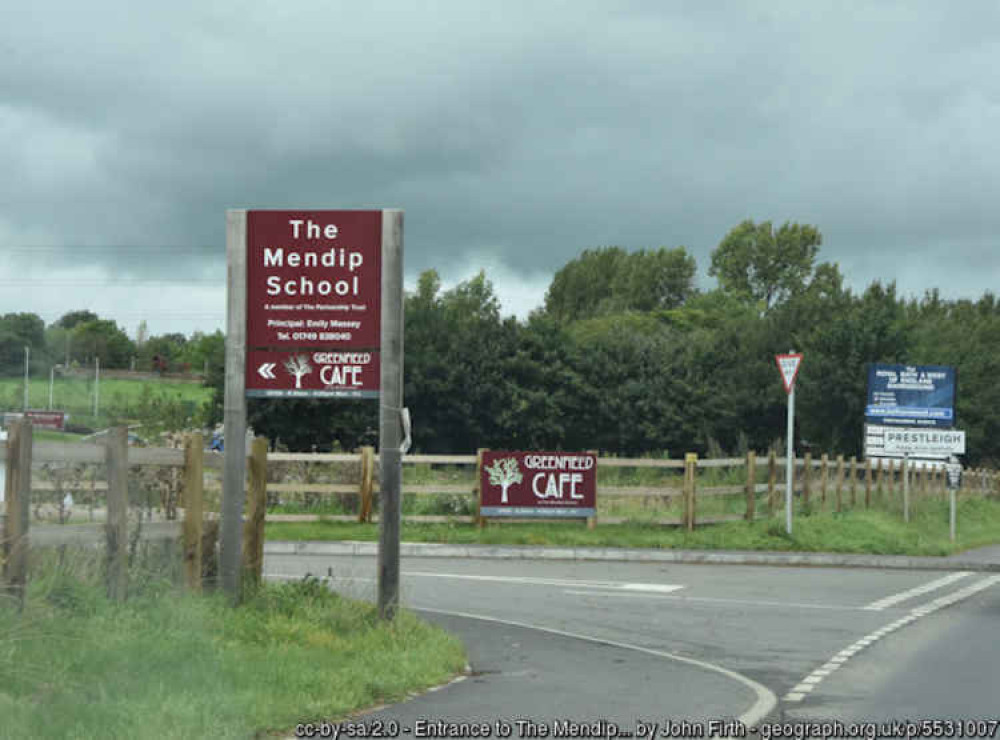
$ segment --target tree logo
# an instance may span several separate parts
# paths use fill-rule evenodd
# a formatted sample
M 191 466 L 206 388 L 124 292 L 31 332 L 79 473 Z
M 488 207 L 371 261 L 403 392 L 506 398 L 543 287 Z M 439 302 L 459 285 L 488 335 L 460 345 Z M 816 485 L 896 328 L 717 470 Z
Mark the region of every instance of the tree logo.
M 287 371 L 295 377 L 296 385 L 296 389 L 301 389 L 301 382 L 303 377 L 312 372 L 312 367 L 308 361 L 308 356 L 304 354 L 291 356 L 284 364 Z
M 495 460 L 492 467 L 486 466 L 485 471 L 489 474 L 489 484 L 500 486 L 502 492 L 501 503 L 505 504 L 508 503 L 508 490 L 510 485 L 522 482 L 523 479 L 516 458 L 511 457 Z

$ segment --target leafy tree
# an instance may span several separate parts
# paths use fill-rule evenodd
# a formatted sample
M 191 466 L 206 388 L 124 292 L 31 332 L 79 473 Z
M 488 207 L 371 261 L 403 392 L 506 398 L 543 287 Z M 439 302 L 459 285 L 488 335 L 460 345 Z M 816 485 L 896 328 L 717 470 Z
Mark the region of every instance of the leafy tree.
M 766 311 L 803 289 L 812 275 L 814 262 L 822 241 L 821 233 L 813 226 L 787 222 L 775 231 L 770 220 L 757 224 L 747 219 L 728 233 L 712 253 L 709 275 L 718 278 L 721 289 L 763 306 Z
M 79 310 L 66 313 L 59 319 L 55 322 L 55 326 L 66 329 L 73 329 L 78 325 L 99 320 L 99 316 L 94 312 L 87 310 Z
M 45 342 L 44 321 L 34 313 L 8 313 L 0 317 L 0 375 L 18 375 L 23 373 L 25 356 L 24 347 L 30 347 L 30 364 L 31 368 L 43 363 L 45 358 L 41 356 L 46 348 Z
M 585 251 L 557 272 L 546 295 L 545 308 L 550 316 L 565 322 L 626 311 L 648 312 L 657 309 L 677 308 L 695 293 L 694 280 L 696 262 L 683 247 L 672 249 L 639 250 L 630 254 L 618 246 Z
M 73 327 L 72 345 L 74 357 L 87 360 L 96 357 L 100 358 L 102 367 L 123 369 L 128 367 L 134 351 L 134 344 L 127 335 L 114 321 L 98 319 L 77 324 Z

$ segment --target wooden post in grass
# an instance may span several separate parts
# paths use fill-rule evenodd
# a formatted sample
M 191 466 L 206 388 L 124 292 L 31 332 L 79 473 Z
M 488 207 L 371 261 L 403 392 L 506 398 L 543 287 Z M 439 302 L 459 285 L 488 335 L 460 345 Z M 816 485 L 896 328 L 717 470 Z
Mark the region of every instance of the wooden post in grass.
M 694 531 L 695 521 L 696 474 L 698 457 L 696 453 L 686 453 L 685 460 L 684 497 L 685 504 L 684 515 L 684 525 L 687 531 Z
M 821 508 L 825 509 L 827 496 L 828 480 L 828 473 L 829 461 L 827 452 L 821 455 Z
M 202 542 L 204 509 L 203 494 L 203 434 L 195 433 L 187 436 L 185 440 L 184 457 L 183 499 L 184 503 L 183 538 L 185 583 L 188 589 L 197 593 L 202 591 Z
M 597 525 L 596 500 L 595 496 L 595 512 L 594 516 L 587 518 L 586 522 L 588 530 L 595 530 Z M 596 464 L 596 458 L 600 451 L 596 450 L 588 450 L 587 453 L 595 455 L 595 466 Z M 596 476 L 596 470 L 595 472 L 595 478 Z
M 837 473 L 835 495 L 836 493 L 836 512 L 841 512 L 843 505 L 842 491 L 844 479 L 845 465 L 843 455 L 837 455 Z
M 255 437 L 252 443 L 248 460 L 249 482 L 248 486 L 246 508 L 247 513 L 243 528 L 243 541 L 242 545 L 243 559 L 242 568 L 243 572 L 242 587 L 245 594 L 258 587 L 262 579 L 263 549 L 266 506 L 267 453 L 268 441 L 263 437 Z
M 5 514 L 3 525 L 3 571 L 5 583 L 11 595 L 18 599 L 19 605 L 23 605 L 24 590 L 26 586 L 29 543 L 32 449 L 32 426 L 30 420 L 22 419 L 10 425 L 6 449 Z
M 360 502 L 359 513 L 359 523 L 370 522 L 373 503 L 374 471 L 374 446 L 363 446 L 361 450 Z
M 756 453 L 750 450 L 747 454 L 746 464 L 747 470 L 746 495 L 746 520 L 751 522 L 755 519 L 756 487 Z
M 887 491 L 890 501 L 891 501 L 894 496 L 895 486 L 895 463 L 894 459 L 890 458 L 888 464 L 888 482 Z
M 127 426 L 118 426 L 109 430 L 105 442 L 105 457 L 108 480 L 107 503 L 107 520 L 105 526 L 107 554 L 107 592 L 109 600 L 118 601 L 125 601 L 127 589 L 127 563 L 126 559 L 127 539 L 128 486 L 127 477 Z
M 851 504 L 852 508 L 855 508 L 857 503 L 857 461 L 855 456 L 851 456 L 850 461 L 850 484 Z
M 871 505 L 872 481 L 872 467 L 870 458 L 866 458 L 865 463 L 865 508 L 869 509 Z
M 776 453 L 773 449 L 769 452 L 768 467 L 768 514 L 773 515 L 776 509 L 776 492 L 777 462 Z
M 486 521 L 481 513 L 482 493 L 482 476 L 483 460 L 485 448 L 477 448 L 475 488 L 476 504 L 476 521 L 478 528 L 482 529 L 485 527 Z
M 804 456 L 802 478 L 802 490 L 803 506 L 808 507 L 810 502 L 811 492 L 812 462 L 811 452 L 807 451 Z
M 884 502 L 883 468 L 883 459 L 878 457 L 876 468 L 876 490 L 879 496 L 879 501 Z

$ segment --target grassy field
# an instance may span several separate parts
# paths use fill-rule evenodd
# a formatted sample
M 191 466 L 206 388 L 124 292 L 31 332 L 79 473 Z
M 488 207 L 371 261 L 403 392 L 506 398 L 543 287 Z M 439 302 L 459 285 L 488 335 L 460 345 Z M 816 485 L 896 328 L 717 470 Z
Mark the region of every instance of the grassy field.
M 211 389 L 195 384 L 169 380 L 144 380 L 104 379 L 100 381 L 99 416 L 95 418 L 93 414 L 94 398 L 94 380 L 90 379 L 56 377 L 53 389 L 53 409 L 69 412 L 71 424 L 100 429 L 120 420 L 138 419 L 158 413 L 169 414 L 194 413 L 211 398 Z M 19 411 L 23 408 L 23 378 L 0 378 L 0 410 Z M 38 409 L 48 408 L 49 388 L 48 378 L 32 378 L 29 390 L 29 406 Z
M 949 541 L 947 503 L 937 500 L 925 501 L 914 507 L 911 523 L 905 524 L 895 512 L 855 510 L 842 513 L 820 512 L 796 517 L 791 538 L 785 534 L 783 517 L 699 526 L 692 533 L 677 527 L 635 523 L 601 525 L 590 531 L 580 522 L 544 523 L 502 523 L 491 521 L 484 529 L 458 522 L 437 524 L 403 523 L 402 541 L 439 543 L 629 547 L 677 549 L 759 550 L 943 556 L 979 546 L 1000 543 L 1000 501 L 971 498 L 962 502 L 958 510 L 957 542 Z M 271 522 L 267 524 L 267 539 L 272 540 L 377 540 L 378 525 L 320 521 L 300 523 Z
M 0 607 L 0 738 L 246 738 L 281 729 L 287 736 L 296 723 L 341 717 L 356 710 L 405 697 L 409 692 L 444 682 L 465 666 L 464 650 L 456 639 L 403 611 L 391 626 L 379 621 L 372 606 L 337 596 L 317 581 L 267 585 L 252 599 L 234 611 L 220 597 L 184 595 L 159 578 L 133 578 L 129 602 L 114 605 L 104 598 L 94 573 L 82 573 L 78 558 L 73 567 L 45 566 L 32 579 L 24 612 Z

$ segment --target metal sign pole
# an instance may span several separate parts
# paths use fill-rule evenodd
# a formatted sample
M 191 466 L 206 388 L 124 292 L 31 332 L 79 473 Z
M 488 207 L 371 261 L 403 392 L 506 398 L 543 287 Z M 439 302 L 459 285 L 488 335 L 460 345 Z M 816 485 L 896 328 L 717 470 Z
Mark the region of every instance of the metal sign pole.
M 793 437 L 794 433 L 794 412 L 795 390 L 794 384 L 788 394 L 786 444 L 786 531 L 789 535 L 792 533 L 793 507 L 794 455 Z
M 394 209 L 382 211 L 381 342 L 381 370 L 379 424 L 380 499 L 378 566 L 378 614 L 385 619 L 393 620 L 399 603 L 401 499 L 401 432 L 403 418 L 403 211 Z
M 242 520 L 245 495 L 246 461 L 246 428 L 245 371 L 246 341 L 246 234 L 247 210 L 228 210 L 226 236 L 228 282 L 227 305 L 227 326 L 225 360 L 224 428 L 224 470 L 220 548 L 220 573 L 224 592 L 235 603 L 240 595 L 240 573 L 242 538 Z

